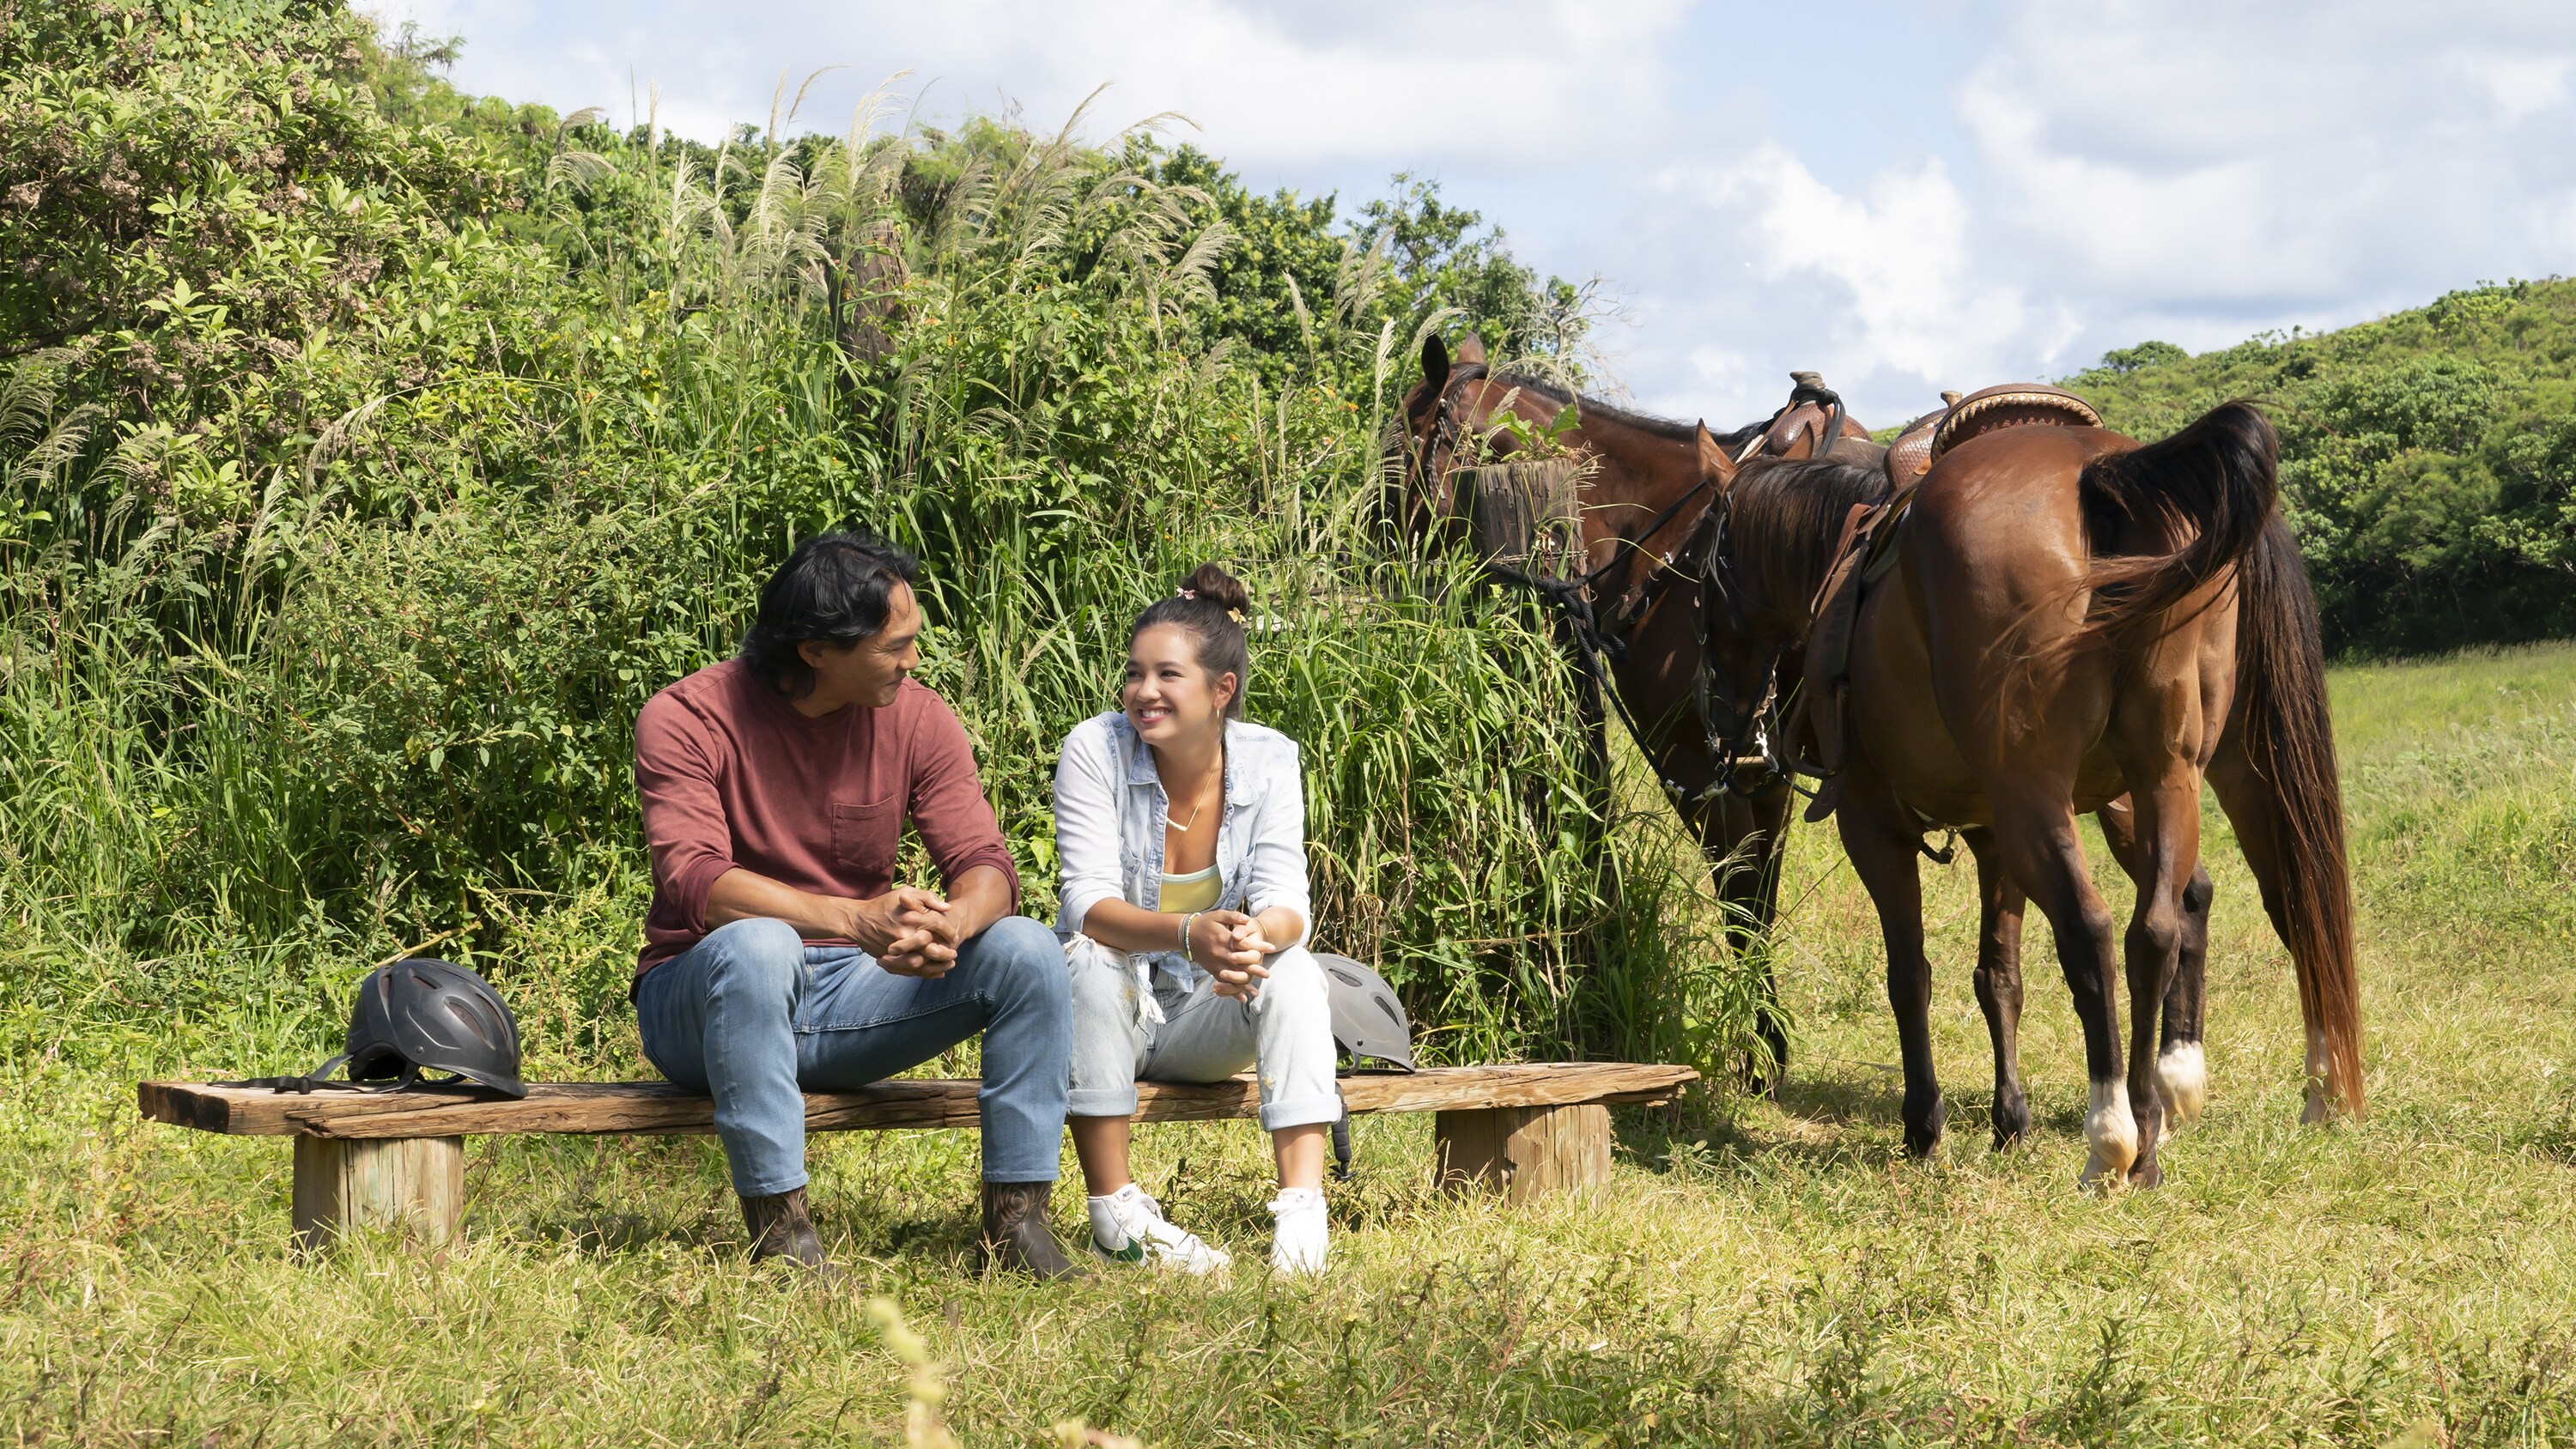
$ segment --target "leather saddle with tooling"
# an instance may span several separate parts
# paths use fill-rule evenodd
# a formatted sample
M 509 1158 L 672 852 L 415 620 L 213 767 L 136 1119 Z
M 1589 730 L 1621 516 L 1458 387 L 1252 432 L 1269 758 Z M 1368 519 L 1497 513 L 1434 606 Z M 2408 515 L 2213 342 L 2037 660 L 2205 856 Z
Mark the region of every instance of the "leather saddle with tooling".
M 1822 779 L 1804 818 L 1820 822 L 1837 807 L 1848 781 L 1850 653 L 1860 607 L 1866 592 L 1895 566 L 1895 541 L 1918 484 L 1942 455 L 1973 438 L 2017 426 L 2100 427 L 2101 416 L 2089 403 L 2064 389 L 2036 383 L 1992 386 L 1964 396 L 1945 392 L 1944 408 L 1917 419 L 1888 447 L 1883 461 L 1892 492 L 1883 503 L 1855 505 L 1845 519 L 1827 574 L 1812 603 L 1801 705 L 1819 753 L 1812 768 Z

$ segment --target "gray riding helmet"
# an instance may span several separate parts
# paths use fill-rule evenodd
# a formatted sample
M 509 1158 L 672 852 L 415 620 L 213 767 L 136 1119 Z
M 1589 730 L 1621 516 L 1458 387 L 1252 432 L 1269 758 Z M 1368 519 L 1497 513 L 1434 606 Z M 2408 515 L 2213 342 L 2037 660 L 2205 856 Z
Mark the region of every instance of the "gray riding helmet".
M 374 970 L 360 983 L 343 1055 L 311 1074 L 318 1079 L 345 1060 L 350 1082 L 386 1081 L 396 1088 L 424 1085 L 423 1072 L 443 1072 L 516 1099 L 529 1095 L 522 1079 L 521 1045 L 513 1014 L 493 987 L 470 968 L 432 958 L 407 958 Z
M 1339 1047 L 1350 1055 L 1355 1069 L 1369 1061 L 1407 1073 L 1415 1070 L 1410 1045 L 1409 1020 L 1393 991 L 1372 968 L 1345 956 L 1317 953 L 1316 958 L 1327 976 L 1333 1033 Z

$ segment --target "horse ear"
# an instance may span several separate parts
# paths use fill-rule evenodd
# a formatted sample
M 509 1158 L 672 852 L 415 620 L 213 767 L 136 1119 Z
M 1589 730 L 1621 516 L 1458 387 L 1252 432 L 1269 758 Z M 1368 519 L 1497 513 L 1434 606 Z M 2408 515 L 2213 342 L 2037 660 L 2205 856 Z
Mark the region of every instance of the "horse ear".
M 1704 475 L 1712 480 L 1721 491 L 1731 488 L 1736 474 L 1736 463 L 1701 421 L 1697 426 L 1697 440 L 1700 462 Z
M 1458 351 L 1458 361 L 1467 364 L 1481 364 L 1488 360 L 1486 348 L 1479 335 L 1471 330 L 1463 338 Z
M 1436 392 L 1444 385 L 1452 366 L 1450 355 L 1441 337 L 1435 332 L 1425 337 L 1422 347 L 1421 362 L 1425 382 Z

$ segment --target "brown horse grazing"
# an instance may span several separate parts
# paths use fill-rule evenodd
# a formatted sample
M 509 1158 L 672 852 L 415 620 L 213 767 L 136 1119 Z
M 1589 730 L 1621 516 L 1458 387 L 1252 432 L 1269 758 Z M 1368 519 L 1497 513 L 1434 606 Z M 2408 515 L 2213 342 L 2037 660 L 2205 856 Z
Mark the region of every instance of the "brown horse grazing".
M 1995 1083 L 1990 1122 L 1995 1148 L 2002 1151 L 2028 1136 L 2029 1110 L 2018 1061 L 2018 1032 L 2024 998 L 2019 947 L 2027 898 L 2004 869 L 1991 827 L 1973 826 L 1960 830 L 1978 870 L 1980 913 L 1974 992 L 1990 1031 Z M 2214 887 L 2205 869 L 2196 865 L 2183 893 L 2183 922 L 2176 969 L 2166 990 L 2157 1069 L 2172 1128 L 2196 1119 L 2208 1095 L 2203 1042 L 2207 933 Z M 1887 497 L 1886 458 L 1870 462 L 1847 443 L 1837 442 L 1835 460 L 1866 465 L 1844 468 L 1771 469 L 1742 493 L 1747 511 L 1768 510 L 1773 525 L 1794 536 L 1837 532 L 1853 505 L 1872 506 Z M 1775 669 L 1775 699 L 1794 699 L 1800 692 L 1805 640 L 1802 599 L 1783 613 L 1761 612 L 1754 634 L 1790 639 Z M 2136 850 L 2131 805 L 2125 794 L 2094 812 L 2110 849 L 2133 879 L 2144 879 L 2150 867 Z M 1817 754 L 1812 721 L 1796 709 L 1780 711 L 1780 746 Z M 1908 1132 L 1917 1152 L 1929 1152 L 1945 1124 L 1946 1108 L 1936 1093 L 1927 1132 Z M 1712 518 L 1684 551 L 1703 570 L 1715 532 Z M 1713 477 L 1733 472 L 1733 460 L 1712 454 L 1704 460 Z M 1713 610 L 1722 631 L 1736 628 L 1722 601 Z M 1730 641 L 1720 637 L 1716 653 L 1725 653 Z
M 1422 346 L 1422 378 L 1405 398 L 1401 433 L 1389 446 L 1390 511 L 1414 538 L 1463 537 L 1467 515 L 1458 483 L 1461 467 L 1509 457 L 1524 446 L 1519 434 L 1549 428 L 1573 405 L 1577 422 L 1555 442 L 1588 465 L 1580 481 L 1581 550 L 1586 588 L 1566 602 L 1597 641 L 1617 706 L 1625 710 L 1640 746 L 1710 859 L 1731 946 L 1743 950 L 1767 931 L 1776 908 L 1780 851 L 1792 795 L 1784 779 L 1738 787 L 1718 769 L 1695 695 L 1703 663 L 1700 581 L 1674 561 L 1718 492 L 1702 465 L 1703 447 L 1745 449 L 1769 423 L 1713 438 L 1704 427 L 1642 416 L 1523 376 L 1495 376 L 1480 342 L 1470 336 L 1454 361 L 1437 335 Z M 1772 1059 L 1753 1074 L 1775 1082 L 1787 1063 L 1789 1041 L 1774 1010 L 1758 1026 Z M 1818 426 L 1781 439 L 1786 448 L 1809 450 L 1826 429 Z
M 1941 1097 L 1931 1058 L 1917 854 L 1926 828 L 1962 827 L 1977 853 L 1987 912 L 2002 912 L 2026 892 L 2050 919 L 2084 1033 L 2090 1084 L 2087 1180 L 2156 1184 L 2166 1082 L 2197 1090 L 2199 992 L 2170 1000 L 2194 926 L 2202 780 L 2216 789 L 2293 961 L 2307 1033 L 2308 1121 L 2363 1108 L 2349 882 L 2315 605 L 2276 501 L 2277 438 L 2258 410 L 2232 402 L 2149 447 L 2098 427 L 2018 427 L 1973 438 L 1946 451 L 1913 489 L 1892 544 L 1892 571 L 1862 599 L 1850 642 L 1848 779 L 1836 817 L 1845 847 L 1880 913 L 1906 1076 L 1902 1112 L 1909 1149 L 1928 1154 L 1941 1134 Z M 1775 685 L 1775 661 L 1805 638 L 1850 505 L 1888 499 L 1886 475 L 1830 463 L 1732 465 L 1712 456 L 1722 495 L 1707 524 L 1712 714 L 1728 739 L 1747 739 Z M 2090 881 L 2074 820 L 2127 794 L 2134 808 L 2112 843 L 2140 889 L 2125 943 L 2134 1057 L 2122 1065 L 2110 913 Z M 2162 1015 L 2166 1050 L 2160 1063 L 2147 1054 Z

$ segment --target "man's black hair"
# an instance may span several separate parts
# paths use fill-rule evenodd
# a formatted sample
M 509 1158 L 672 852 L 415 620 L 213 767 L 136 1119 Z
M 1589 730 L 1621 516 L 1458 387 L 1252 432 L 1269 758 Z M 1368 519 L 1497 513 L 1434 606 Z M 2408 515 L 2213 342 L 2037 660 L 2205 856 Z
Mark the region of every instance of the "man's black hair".
M 744 638 L 740 656 L 755 675 L 794 700 L 811 693 L 815 682 L 812 668 L 798 655 L 797 646 L 807 641 L 823 641 L 844 649 L 878 633 L 886 625 L 893 587 L 914 582 L 919 564 L 911 554 L 864 534 L 837 532 L 812 537 L 797 547 L 763 587 L 756 621 Z

